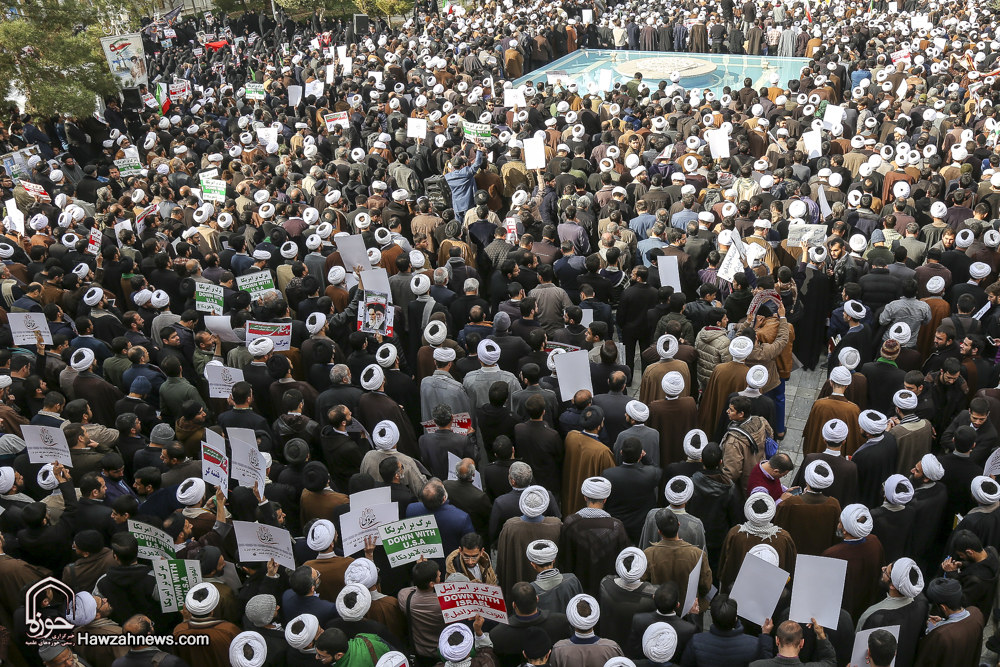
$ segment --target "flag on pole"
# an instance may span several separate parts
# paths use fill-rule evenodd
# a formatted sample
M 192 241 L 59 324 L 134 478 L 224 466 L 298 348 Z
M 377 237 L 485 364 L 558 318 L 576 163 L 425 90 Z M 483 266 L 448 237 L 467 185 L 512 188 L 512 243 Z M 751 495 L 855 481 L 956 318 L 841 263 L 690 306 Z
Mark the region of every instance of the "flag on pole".
M 805 13 L 810 24 L 813 23 L 813 19 L 811 13 L 808 0 L 804 3 L 805 11 Z
M 168 85 L 164 83 L 158 83 L 154 95 L 155 98 L 160 105 L 162 114 L 166 114 L 170 108 L 171 104 Z

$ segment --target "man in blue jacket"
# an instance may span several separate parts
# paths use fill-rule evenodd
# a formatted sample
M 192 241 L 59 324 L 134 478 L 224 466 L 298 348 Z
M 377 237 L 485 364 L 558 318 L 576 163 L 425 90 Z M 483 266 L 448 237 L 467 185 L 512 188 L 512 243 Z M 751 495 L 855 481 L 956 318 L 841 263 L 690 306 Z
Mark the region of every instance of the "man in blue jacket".
M 463 220 L 465 212 L 474 207 L 474 198 L 477 188 L 474 177 L 482 163 L 484 154 L 482 145 L 477 141 L 475 145 L 477 153 L 475 159 L 470 166 L 465 155 L 458 155 L 450 161 L 450 171 L 444 176 L 450 188 L 452 196 L 452 206 L 457 220 Z

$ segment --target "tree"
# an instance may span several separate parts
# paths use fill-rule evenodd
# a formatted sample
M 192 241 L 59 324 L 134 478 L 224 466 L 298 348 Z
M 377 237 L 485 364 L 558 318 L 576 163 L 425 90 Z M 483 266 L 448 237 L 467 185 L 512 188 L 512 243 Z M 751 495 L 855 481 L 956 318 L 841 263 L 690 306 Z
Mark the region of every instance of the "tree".
M 0 24 L 0 79 L 9 82 L 10 92 L 25 97 L 28 110 L 45 116 L 63 112 L 86 117 L 94 112 L 96 96 L 108 95 L 117 91 L 118 85 L 106 62 L 99 40 L 102 30 L 94 22 L 94 17 L 107 13 L 100 3 L 85 3 L 78 0 L 41 0 L 37 3 L 18 5 L 6 0 L 3 7 L 5 18 Z

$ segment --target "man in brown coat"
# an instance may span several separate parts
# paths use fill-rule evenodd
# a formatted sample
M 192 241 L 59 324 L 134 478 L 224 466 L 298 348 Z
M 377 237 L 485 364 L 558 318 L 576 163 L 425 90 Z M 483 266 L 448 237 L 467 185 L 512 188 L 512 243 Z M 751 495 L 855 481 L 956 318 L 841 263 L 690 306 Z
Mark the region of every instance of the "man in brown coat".
M 707 604 L 706 596 L 712 585 L 712 573 L 703 551 L 699 548 L 682 540 L 678 535 L 679 529 L 679 522 L 676 515 L 671 511 L 664 509 L 658 512 L 656 516 L 657 529 L 661 539 L 643 551 L 647 559 L 647 569 L 643 578 L 656 586 L 670 581 L 675 582 L 679 588 L 678 599 L 685 599 L 690 574 L 696 566 L 700 567 L 698 586 L 698 597 L 703 609 Z
M 184 614 L 187 619 L 176 626 L 173 631 L 173 637 L 204 635 L 210 637 L 208 646 L 194 644 L 195 640 L 186 640 L 185 645 L 178 645 L 176 654 L 189 665 L 199 665 L 199 667 L 229 667 L 229 645 L 240 632 L 240 628 L 232 623 L 214 618 L 214 612 L 219 602 L 219 591 L 210 583 L 201 583 L 190 589 L 185 598 Z
M 318 553 L 317 558 L 304 563 L 305 566 L 311 567 L 320 573 L 321 577 L 317 592 L 320 598 L 332 602 L 336 601 L 338 595 L 345 585 L 345 572 L 354 559 L 350 557 L 341 557 L 336 555 L 333 546 L 337 534 L 333 523 L 326 519 L 318 519 L 309 528 L 306 534 L 307 546 Z
M 581 486 L 586 479 L 600 475 L 603 470 L 615 466 L 612 450 L 598 439 L 598 434 L 604 422 L 604 413 L 600 407 L 592 406 L 585 409 L 581 415 L 581 431 L 571 430 L 565 439 L 565 455 L 563 463 L 562 495 L 561 502 L 564 515 L 568 515 L 576 512 L 585 506 L 585 499 L 581 491 Z

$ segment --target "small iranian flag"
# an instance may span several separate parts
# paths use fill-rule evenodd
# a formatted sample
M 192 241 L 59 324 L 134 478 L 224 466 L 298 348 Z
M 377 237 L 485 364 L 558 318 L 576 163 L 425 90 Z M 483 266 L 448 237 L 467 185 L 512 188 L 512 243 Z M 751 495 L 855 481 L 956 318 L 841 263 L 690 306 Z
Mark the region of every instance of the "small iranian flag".
M 164 83 L 158 83 L 154 95 L 161 108 L 161 113 L 165 114 L 169 111 L 171 104 L 169 93 L 168 85 Z

